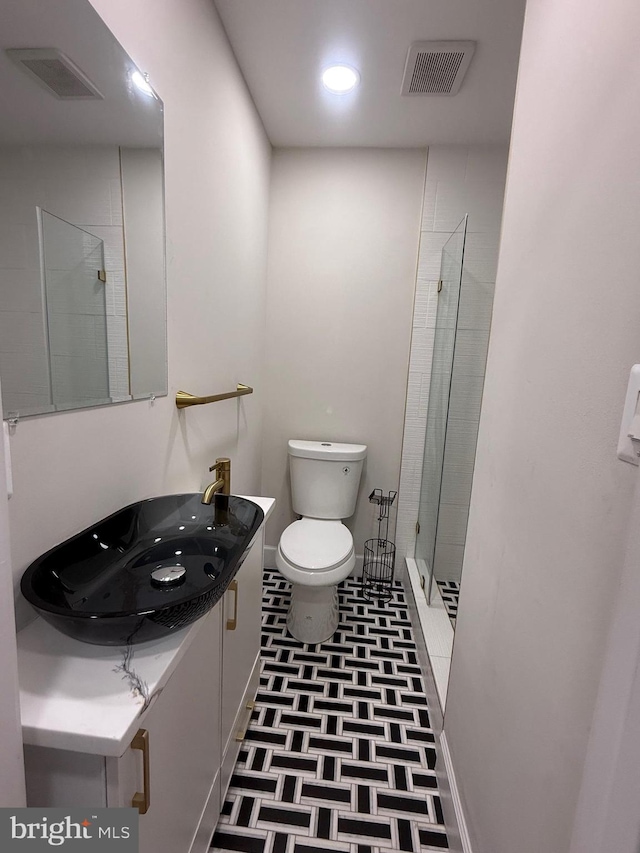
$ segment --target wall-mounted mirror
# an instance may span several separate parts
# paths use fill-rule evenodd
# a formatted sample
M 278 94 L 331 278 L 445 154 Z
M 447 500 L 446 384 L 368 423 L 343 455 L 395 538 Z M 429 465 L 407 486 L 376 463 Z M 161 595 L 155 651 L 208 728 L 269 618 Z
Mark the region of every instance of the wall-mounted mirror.
M 0 370 L 4 417 L 32 415 L 167 394 L 163 165 L 163 104 L 87 0 L 3 0 L 0 16 L 0 328 Z

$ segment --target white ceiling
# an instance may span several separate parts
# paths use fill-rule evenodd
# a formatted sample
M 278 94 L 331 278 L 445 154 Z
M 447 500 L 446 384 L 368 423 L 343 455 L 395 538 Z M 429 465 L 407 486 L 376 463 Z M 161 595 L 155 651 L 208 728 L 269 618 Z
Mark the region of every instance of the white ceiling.
M 440 143 L 474 143 L 505 142 L 509 139 L 525 0 L 214 0 L 249 88 L 273 146 L 351 146 L 418 147 Z M 477 48 L 459 94 L 452 97 L 400 96 L 400 90 L 408 46 L 416 40 L 476 40 Z M 353 94 L 337 96 L 328 94 L 320 85 L 320 70 L 332 63 L 346 63 L 360 70 L 362 84 Z

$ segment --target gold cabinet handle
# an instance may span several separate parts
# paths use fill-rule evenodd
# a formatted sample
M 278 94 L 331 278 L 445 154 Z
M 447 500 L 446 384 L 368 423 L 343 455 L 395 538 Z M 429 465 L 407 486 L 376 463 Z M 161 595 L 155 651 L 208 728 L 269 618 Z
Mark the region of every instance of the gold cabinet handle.
M 149 731 L 144 729 L 139 729 L 131 743 L 131 748 L 137 750 L 141 750 L 143 755 L 143 791 L 135 793 L 132 799 L 132 807 L 138 809 L 139 814 L 143 815 L 147 813 L 150 805 L 150 776 L 149 753 Z
M 256 705 L 255 701 L 252 700 L 247 702 L 246 708 L 250 713 L 247 720 L 247 723 L 244 729 L 238 730 L 235 736 L 236 742 L 241 742 L 245 739 L 246 735 L 246 729 L 250 721 L 252 713 Z
M 232 631 L 236 630 L 237 626 L 238 604 L 238 581 L 234 579 L 230 584 L 227 591 L 234 593 L 234 610 L 232 618 L 228 619 L 226 625 L 227 630 Z

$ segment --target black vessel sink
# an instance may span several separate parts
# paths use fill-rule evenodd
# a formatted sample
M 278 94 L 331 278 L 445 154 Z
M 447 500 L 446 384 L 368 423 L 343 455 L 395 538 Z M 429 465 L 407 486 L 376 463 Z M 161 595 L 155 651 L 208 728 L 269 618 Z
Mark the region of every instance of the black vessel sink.
M 240 567 L 249 546 L 264 517 L 261 507 L 246 499 L 216 495 L 214 505 L 202 505 L 200 494 L 183 494 L 147 499 L 124 508 L 52 549 L 30 565 L 21 579 L 21 592 L 42 617 L 62 632 L 79 640 L 100 645 L 121 645 L 152 640 L 184 627 L 202 616 L 217 603 Z

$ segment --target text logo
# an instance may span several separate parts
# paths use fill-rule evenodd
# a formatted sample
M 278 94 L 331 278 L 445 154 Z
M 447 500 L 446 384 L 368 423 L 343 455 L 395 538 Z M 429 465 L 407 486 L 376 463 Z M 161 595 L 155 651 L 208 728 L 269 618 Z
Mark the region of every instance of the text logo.
M 2 808 L 0 812 L 0 850 L 34 852 L 62 848 L 70 853 L 74 851 L 111 851 L 115 853 L 138 853 L 138 810 L 129 808 L 75 809 L 40 809 L 34 808 L 14 809 Z

